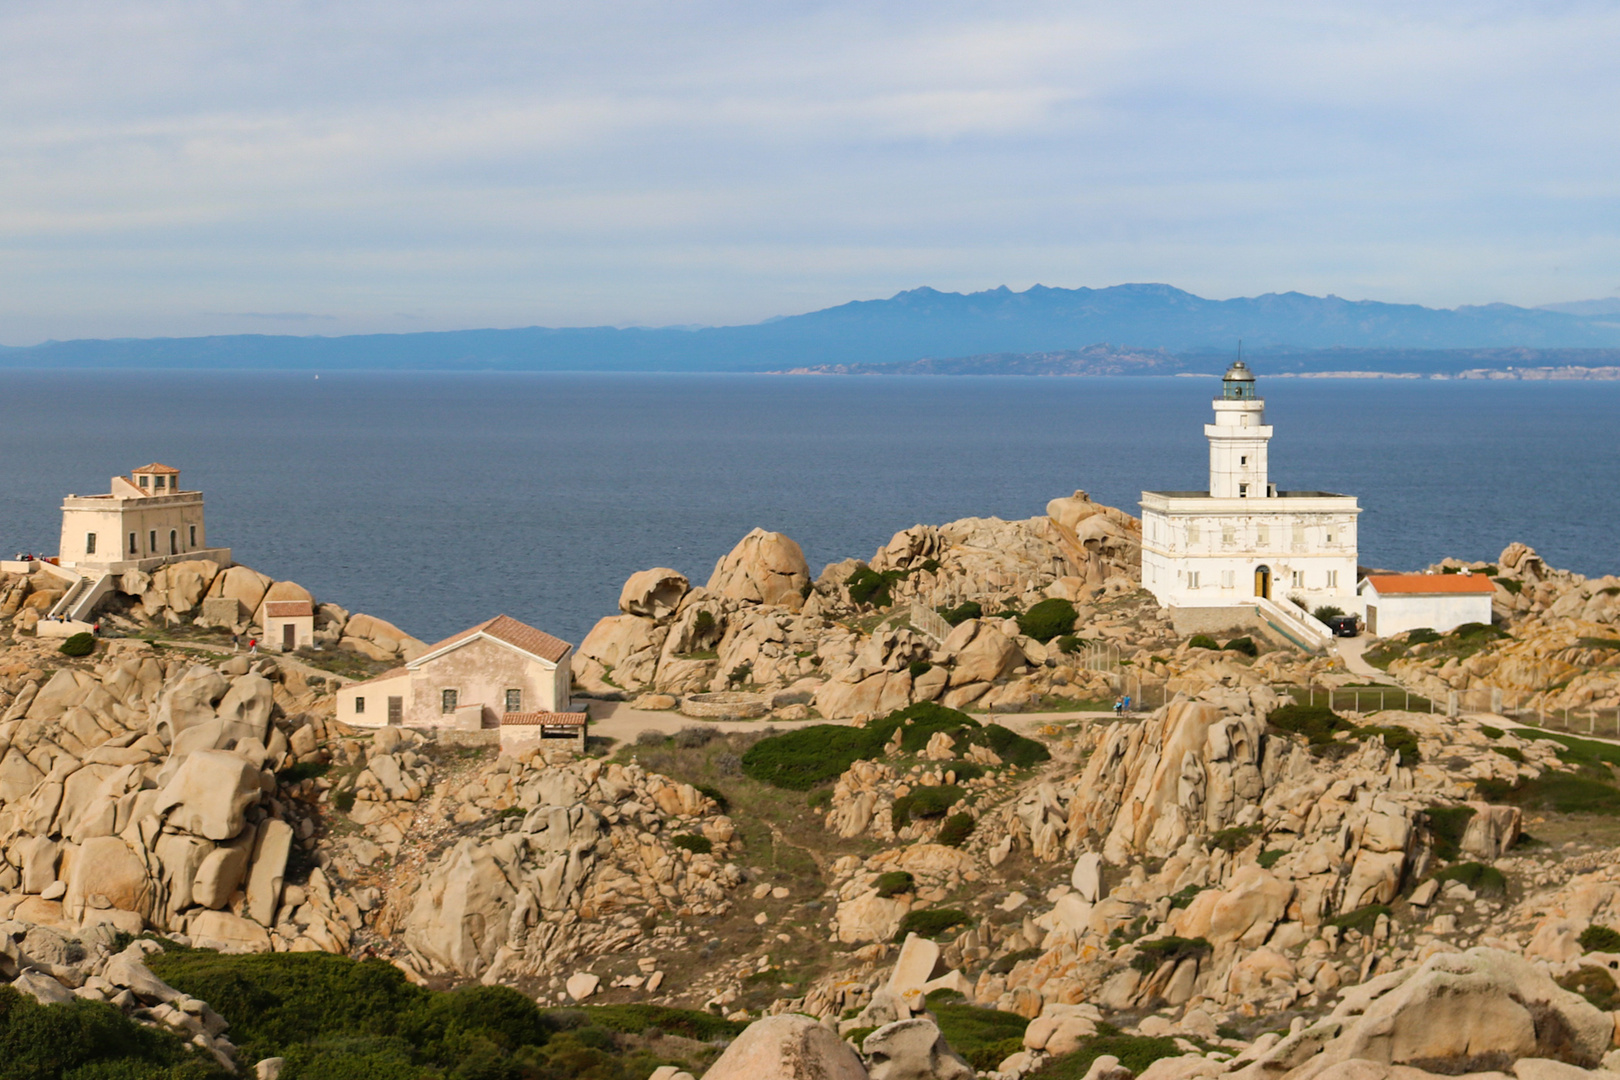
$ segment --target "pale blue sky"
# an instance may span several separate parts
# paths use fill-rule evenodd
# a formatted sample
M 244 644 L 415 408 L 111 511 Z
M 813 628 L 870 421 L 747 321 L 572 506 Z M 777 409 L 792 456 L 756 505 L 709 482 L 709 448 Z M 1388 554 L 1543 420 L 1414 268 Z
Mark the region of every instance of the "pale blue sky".
M 747 322 L 925 285 L 951 290 L 1163 281 L 1215 298 L 1287 290 L 1447 306 L 1495 301 L 1532 304 L 1620 294 L 1620 5 L 1613 3 L 822 3 L 283 2 L 7 0 L 0 16 L 0 344 L 80 336 L 387 331 L 488 326 Z

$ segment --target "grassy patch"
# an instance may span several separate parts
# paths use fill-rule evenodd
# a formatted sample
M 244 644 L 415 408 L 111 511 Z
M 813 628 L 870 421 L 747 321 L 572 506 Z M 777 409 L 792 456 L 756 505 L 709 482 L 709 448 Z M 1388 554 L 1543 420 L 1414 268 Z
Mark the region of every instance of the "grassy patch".
M 895 799 L 891 808 L 891 824 L 897 832 L 911 822 L 941 817 L 966 794 L 965 789 L 955 785 L 918 786 L 906 795 Z
M 1352 729 L 1353 725 L 1343 719 L 1326 706 L 1295 703 L 1282 706 L 1271 711 L 1266 718 L 1270 725 L 1288 733 L 1301 736 L 1314 745 L 1320 745 L 1332 741 L 1335 732 Z
M 1511 785 L 1504 781 L 1489 779 L 1475 781 L 1475 789 L 1481 797 L 1490 802 L 1515 804 L 1527 809 L 1552 810 L 1559 813 L 1575 814 L 1620 815 L 1620 792 L 1613 785 L 1593 776 L 1575 772 L 1553 771 L 1532 780 L 1524 780 Z
M 955 626 L 970 619 L 977 619 L 983 616 L 982 605 L 976 601 L 967 601 L 955 607 L 940 607 L 935 610 L 950 626 Z
M 672 837 L 671 842 L 673 846 L 698 854 L 708 854 L 712 852 L 713 846 L 712 842 L 706 837 L 694 834 L 683 834 Z
M 701 1042 L 734 1038 L 746 1027 L 745 1023 L 726 1020 L 707 1012 L 663 1007 L 649 1004 L 632 1003 L 585 1007 L 583 1011 L 592 1023 L 611 1030 L 636 1035 L 652 1027 Z
M 1586 951 L 1613 953 L 1620 952 L 1620 933 L 1609 927 L 1594 924 L 1587 927 L 1578 938 L 1579 945 Z
M 1248 847 L 1259 834 L 1258 826 L 1239 826 L 1220 830 L 1211 835 L 1210 844 L 1214 848 L 1234 853 Z
M 1042 1080 L 1082 1080 L 1098 1058 L 1105 1056 L 1117 1057 L 1123 1067 L 1138 1075 L 1154 1062 L 1162 1058 L 1178 1056 L 1182 1053 L 1174 1038 L 1116 1035 L 1099 1035 L 1086 1040 L 1076 1052 L 1051 1061 L 1030 1076 Z
M 1005 1058 L 1023 1049 L 1022 1038 L 1029 1021 L 1015 1014 L 953 1002 L 936 1004 L 930 1001 L 930 1008 L 947 1043 L 980 1071 L 992 1071 Z
M 975 818 L 970 813 L 963 812 L 949 815 L 941 828 L 936 841 L 942 844 L 953 847 L 962 847 L 972 834 L 976 826 Z
M 881 898 L 889 898 L 914 891 L 915 881 L 911 873 L 904 871 L 890 871 L 879 875 L 876 881 L 877 895 Z
M 1059 636 L 1071 633 L 1075 626 L 1077 611 L 1069 600 L 1058 598 L 1049 598 L 1036 603 L 1026 612 L 1017 616 L 1020 633 L 1044 644 Z
M 1470 861 L 1449 866 L 1433 875 L 1434 880 L 1441 882 L 1458 881 L 1481 896 L 1503 897 L 1507 893 L 1507 877 L 1494 867 L 1475 861 Z
M 1554 742 L 1562 748 L 1557 751 L 1559 758 L 1571 764 L 1594 767 L 1607 765 L 1620 766 L 1620 746 L 1537 729 L 1521 729 L 1517 732 L 1521 737 Z

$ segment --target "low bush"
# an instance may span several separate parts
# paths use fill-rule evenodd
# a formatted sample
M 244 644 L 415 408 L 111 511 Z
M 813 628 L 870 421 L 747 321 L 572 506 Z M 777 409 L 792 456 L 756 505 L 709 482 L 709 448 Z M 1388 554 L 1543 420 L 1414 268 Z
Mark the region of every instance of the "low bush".
M 609 1030 L 630 1034 L 638 1034 L 652 1027 L 686 1038 L 704 1042 L 735 1037 L 746 1027 L 745 1023 L 726 1020 L 707 1012 L 636 1003 L 585 1007 L 583 1012 L 592 1024 Z
M 1211 952 L 1212 945 L 1204 938 L 1185 938 L 1177 936 L 1136 941 L 1138 952 L 1131 962 L 1135 969 L 1145 975 L 1151 974 L 1166 962 L 1178 962 L 1183 959 L 1201 957 Z
M 70 636 L 61 642 L 59 652 L 65 656 L 78 658 L 88 656 L 95 650 L 96 639 L 92 633 L 82 632 Z
M 1505 630 L 1493 624 L 1476 622 L 1469 622 L 1461 625 L 1453 629 L 1449 635 L 1461 641 L 1476 640 L 1493 640 L 1505 638 L 1509 636 Z
M 1406 633 L 1406 644 L 1412 646 L 1432 643 L 1440 640 L 1441 634 L 1430 628 L 1418 628 Z
M 697 784 L 696 788 L 700 793 L 714 801 L 721 813 L 726 813 L 730 807 L 729 799 L 721 790 L 711 785 Z
M 1206 649 L 1214 651 L 1219 649 L 1219 646 L 1215 639 L 1206 634 L 1198 634 L 1191 637 L 1188 643 L 1189 647 Z
M 1609 816 L 1620 815 L 1620 790 L 1595 776 L 1563 771 L 1552 771 L 1535 778 L 1512 784 L 1491 778 L 1474 781 L 1476 791 L 1482 799 L 1490 802 L 1515 804 L 1527 809 L 1552 810 L 1559 813 L 1573 814 L 1586 813 Z
M 1073 655 L 1079 652 L 1085 645 L 1083 639 L 1071 634 L 1060 635 L 1056 640 L 1056 645 L 1061 654 L 1068 655 Z
M 989 967 L 990 974 L 1009 974 L 1017 964 L 1043 956 L 1043 950 L 1036 948 L 1029 948 L 1010 953 L 997 959 Z
M 970 814 L 963 812 L 950 815 L 940 829 L 937 839 L 940 844 L 958 848 L 964 845 L 972 834 L 976 826 L 975 818 Z
M 1507 878 L 1502 872 L 1494 867 L 1475 861 L 1470 861 L 1449 866 L 1433 875 L 1434 880 L 1441 882 L 1458 881 L 1481 896 L 1494 897 L 1505 896 L 1507 889 Z
M 1076 609 L 1069 600 L 1058 598 L 1048 598 L 1035 604 L 1026 612 L 1018 616 L 1019 631 L 1026 636 L 1043 643 L 1073 631 L 1077 617 Z
M 891 589 L 892 585 L 906 576 L 906 572 L 898 570 L 875 571 L 863 564 L 846 580 L 846 589 L 851 601 L 858 605 L 869 605 L 879 608 L 890 607 L 893 603 Z
M 1504 729 L 1488 725 L 1480 725 L 1480 732 L 1490 739 L 1499 739 L 1503 737 L 1505 733 Z
M 907 794 L 894 800 L 891 810 L 892 827 L 898 831 L 911 822 L 942 817 L 966 794 L 966 790 L 957 785 L 947 785 L 915 787 Z
M 1231 853 L 1235 853 L 1249 846 L 1260 832 L 1257 826 L 1238 826 L 1219 830 L 1210 836 L 1211 847 Z
M 1419 761 L 1419 745 L 1417 735 L 1408 728 L 1394 725 L 1384 726 L 1368 725 L 1355 729 L 1356 738 L 1365 740 L 1377 736 L 1381 736 L 1386 747 L 1397 754 L 1398 764 L 1404 767 L 1411 767 Z
M 1337 927 L 1343 931 L 1355 930 L 1364 934 L 1371 934 L 1380 916 L 1391 916 L 1391 910 L 1388 906 L 1380 904 L 1370 904 L 1323 921 L 1324 925 Z
M 1438 859 L 1448 862 L 1454 859 L 1460 851 L 1460 845 L 1468 824 L 1475 814 L 1473 807 L 1463 806 L 1430 806 L 1423 812 L 1431 835 L 1434 853 Z
M 1620 991 L 1609 971 L 1598 966 L 1584 966 L 1556 980 L 1561 987 L 1580 995 L 1600 1010 L 1613 1011 L 1620 1008 Z
M 1510 578 L 1498 576 L 1492 578 L 1493 583 L 1499 586 L 1512 595 L 1518 596 L 1522 591 L 1523 587 L 1523 582 Z
M 705 746 L 720 736 L 719 730 L 711 726 L 685 726 L 673 734 L 672 739 L 675 746 L 682 749 L 697 749 Z
M 1522 750 L 1516 747 L 1494 746 L 1490 748 L 1500 755 L 1518 764 L 1524 764 L 1527 760 Z
M 913 933 L 925 938 L 936 938 L 953 928 L 970 922 L 970 915 L 959 909 L 941 908 L 912 910 L 904 916 L 893 938 L 894 942 L 903 942 L 908 934 Z
M 1005 763 L 1024 769 L 1051 758 L 1045 746 L 999 725 L 982 725 L 964 713 L 930 702 L 922 702 L 898 711 L 861 728 L 830 724 L 815 725 L 757 741 L 741 758 L 742 772 L 757 781 L 792 790 L 809 790 L 842 774 L 854 761 L 883 757 L 894 734 L 899 731 L 902 752 L 919 754 L 937 732 L 952 735 L 959 753 L 974 745 L 983 745 L 994 751 Z
M 278 782 L 285 785 L 297 784 L 307 779 L 315 779 L 323 776 L 332 768 L 329 763 L 307 761 L 294 763 L 280 770 L 275 774 Z
M 889 898 L 914 891 L 915 881 L 911 873 L 904 871 L 891 871 L 880 874 L 876 881 L 877 896 L 881 898 Z
M 695 834 L 682 834 L 671 838 L 671 844 L 675 847 L 698 854 L 711 854 L 713 847 L 712 841 L 703 836 Z
M 638 733 L 635 741 L 636 745 L 644 747 L 661 746 L 670 741 L 670 736 L 661 731 L 654 729 L 645 729 Z
M 1349 729 L 1353 726 L 1323 705 L 1288 704 L 1273 710 L 1267 715 L 1267 722 L 1272 726 L 1289 733 L 1303 736 L 1313 744 L 1330 743 L 1335 732 Z
M 1171 910 L 1188 907 L 1196 896 L 1207 887 L 1194 884 L 1186 886 L 1171 895 Z
M 1339 607 L 1332 605 L 1324 605 L 1316 608 L 1312 613 L 1315 619 L 1321 622 L 1325 623 L 1330 619 L 1344 616 L 1345 612 Z
M 1620 953 L 1620 933 L 1609 927 L 1594 924 L 1587 927 L 1578 938 L 1578 944 L 1587 952 Z
M 1281 849 L 1265 849 L 1259 853 L 1256 860 L 1258 865 L 1267 870 L 1272 869 L 1275 865 L 1287 852 Z
M 1258 649 L 1251 637 L 1243 636 L 1227 642 L 1223 647 L 1225 651 L 1234 651 L 1250 657 L 1258 657 Z
M 204 1053 L 165 1030 L 142 1026 L 109 1004 L 81 1000 L 47 1006 L 6 985 L 0 991 L 0 1075 L 28 1080 L 186 1080 L 226 1080 L 233 1075 Z
M 913 680 L 918 679 L 932 669 L 933 665 L 929 661 L 920 659 L 911 662 L 907 668 L 908 673 Z
M 977 619 L 983 617 L 982 605 L 976 601 L 967 601 L 957 606 L 948 608 L 942 607 L 936 609 L 937 613 L 950 625 L 955 626 L 970 619 Z
M 332 796 L 332 802 L 339 811 L 346 814 L 352 812 L 356 798 L 356 791 L 351 788 L 338 791 Z

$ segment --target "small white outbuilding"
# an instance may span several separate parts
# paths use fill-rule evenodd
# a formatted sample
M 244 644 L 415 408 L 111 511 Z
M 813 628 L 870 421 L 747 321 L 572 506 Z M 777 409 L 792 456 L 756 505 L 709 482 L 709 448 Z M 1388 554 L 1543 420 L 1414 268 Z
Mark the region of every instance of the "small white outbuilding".
M 1366 609 L 1366 629 L 1369 635 L 1386 637 L 1413 629 L 1428 628 L 1443 634 L 1467 623 L 1490 623 L 1492 619 L 1492 600 L 1496 587 L 1488 575 L 1467 573 L 1442 574 L 1386 574 L 1370 575 L 1363 579 L 1358 590 Z

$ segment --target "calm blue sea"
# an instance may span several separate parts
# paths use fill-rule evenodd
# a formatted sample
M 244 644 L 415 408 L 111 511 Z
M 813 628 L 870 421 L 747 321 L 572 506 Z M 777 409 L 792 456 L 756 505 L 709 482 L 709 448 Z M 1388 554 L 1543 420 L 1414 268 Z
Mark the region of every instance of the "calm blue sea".
M 613 612 L 622 579 L 641 567 L 672 565 L 702 583 L 722 554 L 755 525 L 784 532 L 801 543 L 814 569 L 847 556 L 868 557 L 898 529 L 973 515 L 1027 518 L 1077 487 L 1134 512 L 1142 488 L 1197 488 L 1206 481 L 1210 380 L 607 374 L 337 374 L 19 372 L 0 399 L 0 549 L 55 552 L 62 494 L 105 492 L 108 476 L 154 460 L 174 465 L 207 496 L 209 539 L 260 571 L 301 582 L 323 599 L 389 619 L 428 641 L 503 611 L 577 642 L 598 617 Z M 1360 496 L 1362 563 L 1403 570 L 1445 557 L 1492 558 L 1513 539 L 1531 543 L 1553 563 L 1593 575 L 1620 570 L 1620 445 L 1615 434 L 1620 384 L 1264 380 L 1273 438 L 1272 478 L 1280 487 L 1326 489 Z

